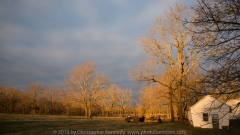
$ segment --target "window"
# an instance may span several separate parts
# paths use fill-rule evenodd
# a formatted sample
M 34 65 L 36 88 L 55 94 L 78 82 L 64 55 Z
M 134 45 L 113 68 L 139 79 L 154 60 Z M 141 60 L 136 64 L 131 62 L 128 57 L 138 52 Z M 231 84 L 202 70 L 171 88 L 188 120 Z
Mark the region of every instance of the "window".
M 203 113 L 203 121 L 208 121 L 208 113 Z

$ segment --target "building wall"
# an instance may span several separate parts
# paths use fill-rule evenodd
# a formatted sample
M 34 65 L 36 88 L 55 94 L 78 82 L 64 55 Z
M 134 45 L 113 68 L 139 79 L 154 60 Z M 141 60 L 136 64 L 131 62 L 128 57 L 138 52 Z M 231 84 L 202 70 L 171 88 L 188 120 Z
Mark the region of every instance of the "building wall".
M 232 109 L 232 113 L 230 113 L 230 119 L 239 119 L 240 117 L 240 106 L 238 106 L 238 103 L 240 103 L 240 99 L 231 99 L 233 100 L 229 100 L 226 104 L 228 104 Z
M 193 106 L 190 109 L 189 114 L 192 121 L 194 127 L 209 128 L 213 128 L 212 123 L 212 114 L 218 114 L 219 118 L 219 127 L 221 130 L 222 126 L 228 126 L 229 124 L 229 113 L 230 109 L 229 106 L 228 106 L 217 100 L 209 96 L 206 97 L 198 102 Z M 204 121 L 203 118 L 203 113 L 208 113 L 208 121 Z M 220 106 L 222 107 L 219 107 Z

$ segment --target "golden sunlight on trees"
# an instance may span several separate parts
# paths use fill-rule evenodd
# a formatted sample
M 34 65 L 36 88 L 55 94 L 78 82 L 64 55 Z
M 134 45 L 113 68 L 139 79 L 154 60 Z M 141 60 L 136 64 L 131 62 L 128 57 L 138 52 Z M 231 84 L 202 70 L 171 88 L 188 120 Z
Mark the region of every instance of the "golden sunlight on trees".
M 132 91 L 129 89 L 124 89 L 119 87 L 114 84 L 111 84 L 104 92 L 103 96 L 101 96 L 101 101 L 100 99 L 99 105 L 101 106 L 102 110 L 102 116 L 106 116 L 115 117 L 118 115 L 120 117 L 124 117 L 125 115 L 125 113 L 131 113 L 130 111 L 132 108 Z
M 20 106 L 19 102 L 21 102 L 21 92 L 19 90 L 9 87 L 4 87 L 0 86 L 0 112 L 7 113 L 14 113 L 18 111 L 19 111 Z
M 110 112 L 110 116 L 113 116 L 114 110 L 116 109 L 118 100 L 119 98 L 120 93 L 121 89 L 122 88 L 117 87 L 117 86 L 113 84 L 108 88 L 107 93 L 107 98 L 106 96 L 105 101 L 107 101 L 106 105 L 109 105 L 106 107 L 108 107 Z
M 132 102 L 132 98 L 131 100 L 132 96 L 132 91 L 129 89 L 121 89 L 119 92 L 119 93 L 118 97 L 119 95 L 118 103 L 117 103 L 120 108 L 119 113 L 120 111 L 120 116 L 124 117 L 124 115 L 128 109 L 130 109 Z
M 24 109 L 24 113 L 28 113 L 29 112 L 32 114 L 62 114 L 64 110 L 63 106 L 61 102 L 61 94 L 62 94 L 59 88 L 55 87 L 47 87 L 42 83 L 32 83 L 27 85 L 27 89 L 24 91 L 23 95 L 26 99 L 23 98 Z
M 64 115 L 84 115 L 88 117 L 94 116 L 119 117 L 125 117 L 125 114 L 133 114 L 132 99 L 132 91 L 129 89 L 125 89 L 118 86 L 109 82 L 111 81 L 104 75 L 96 72 L 96 65 L 93 63 L 86 62 L 76 67 L 70 71 L 70 75 L 68 79 L 66 79 L 66 86 L 63 91 L 61 88 L 52 86 L 46 86 L 42 83 L 29 83 L 24 91 L 20 91 L 16 89 L 9 87 L 4 87 L 0 86 L 0 112 L 5 113 L 18 113 L 27 114 Z
M 85 110 L 85 116 L 90 117 L 91 117 L 93 107 L 96 106 L 100 99 L 104 94 L 105 89 L 108 87 L 109 83 L 109 79 L 105 76 L 101 74 L 96 73 L 96 65 L 93 63 L 89 63 L 87 62 L 83 64 L 78 66 L 70 72 L 70 74 L 69 79 L 66 80 L 67 86 L 66 90 L 74 102 L 75 101 L 81 103 Z
M 173 94 L 177 98 L 178 108 L 178 113 L 180 122 L 183 122 L 183 104 L 183 93 L 184 91 L 183 86 L 186 80 L 186 76 L 192 72 L 194 68 L 198 67 L 198 63 L 202 56 L 199 52 L 194 49 L 190 50 L 190 45 L 198 40 L 195 39 L 194 42 L 191 37 L 191 29 L 193 29 L 193 25 L 191 24 L 184 26 L 184 22 L 181 21 L 185 18 L 189 18 L 188 14 L 185 13 L 185 7 L 181 5 L 176 4 L 174 8 L 170 7 L 170 11 L 165 13 L 165 16 L 162 16 L 156 19 L 154 27 L 150 31 L 148 35 L 141 40 L 141 44 L 144 50 L 148 55 L 147 62 L 141 64 L 130 72 L 130 76 L 135 80 L 140 81 L 152 82 L 156 82 L 168 88 L 171 99 Z M 159 79 L 164 75 L 164 79 Z
M 59 89 L 59 88 L 50 87 L 46 87 L 41 83 L 30 83 L 32 84 L 28 84 L 26 90 L 22 92 L 16 89 L 9 87 L 0 87 L 0 112 L 9 113 L 13 113 L 32 114 L 60 114 L 64 113 L 64 109 L 62 104 L 61 103 L 61 93 Z
M 31 114 L 35 114 L 38 110 L 39 112 L 39 107 L 37 105 L 37 100 L 39 99 L 40 93 L 41 92 L 43 91 L 44 87 L 45 86 L 41 83 L 32 83 L 27 85 L 27 90 L 26 88 L 25 94 L 29 97 L 28 102 L 28 104 L 31 106 L 27 106 L 30 108 L 31 112 Z
M 140 94 L 139 100 L 140 100 L 139 106 L 141 106 L 140 112 L 138 112 L 142 115 L 144 115 L 144 113 L 147 118 L 154 116 L 161 115 L 162 118 L 165 117 L 169 116 L 168 111 L 167 97 L 165 95 L 164 89 L 162 89 L 162 87 L 158 85 L 149 85 L 151 86 L 144 87 L 140 92 L 141 96 Z M 160 91 L 162 92 L 159 92 Z

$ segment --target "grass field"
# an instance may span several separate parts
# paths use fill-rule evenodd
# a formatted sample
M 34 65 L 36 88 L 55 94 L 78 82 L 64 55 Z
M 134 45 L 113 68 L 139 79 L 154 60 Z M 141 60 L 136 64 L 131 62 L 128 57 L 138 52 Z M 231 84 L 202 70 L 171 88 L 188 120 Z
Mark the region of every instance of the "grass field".
M 239 135 L 240 131 L 219 130 L 207 129 L 196 128 L 185 125 L 182 125 L 178 123 L 168 123 L 170 122 L 162 123 L 126 123 L 123 118 L 112 118 L 98 117 L 94 117 L 90 119 L 84 117 L 76 116 L 62 116 L 40 115 L 28 115 L 0 114 L 0 134 L 17 135 L 62 135 L 73 134 L 77 135 L 84 134 L 113 134 L 117 135 L 141 134 L 176 134 L 199 135 Z

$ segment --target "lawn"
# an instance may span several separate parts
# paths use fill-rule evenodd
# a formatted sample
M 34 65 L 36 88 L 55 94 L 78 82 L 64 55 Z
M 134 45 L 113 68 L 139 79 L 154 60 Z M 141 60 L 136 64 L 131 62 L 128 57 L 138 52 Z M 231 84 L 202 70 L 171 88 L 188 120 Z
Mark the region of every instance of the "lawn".
M 171 123 L 167 122 L 163 123 L 126 123 L 123 118 L 114 118 L 98 117 L 94 117 L 91 119 L 79 116 L 63 116 L 41 115 L 32 115 L 4 114 L 0 114 L 0 134 L 17 135 L 68 135 L 73 134 L 77 135 L 84 134 L 101 134 L 105 135 L 110 134 L 121 135 L 126 134 L 124 135 L 135 134 L 146 134 L 150 135 L 155 134 L 175 134 L 198 135 L 212 135 L 210 134 L 219 135 L 239 135 L 239 131 L 219 130 L 207 129 L 195 128 L 190 126 L 184 125 L 177 123 Z

